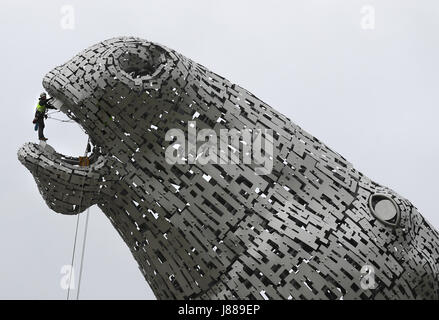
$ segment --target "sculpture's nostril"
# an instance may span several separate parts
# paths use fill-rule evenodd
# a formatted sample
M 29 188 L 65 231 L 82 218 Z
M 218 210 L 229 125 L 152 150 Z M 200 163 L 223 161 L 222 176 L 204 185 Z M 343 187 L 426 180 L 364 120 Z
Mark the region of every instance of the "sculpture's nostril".
M 149 75 L 153 73 L 155 69 L 150 61 L 143 59 L 139 56 L 135 54 L 129 53 L 124 53 L 119 59 L 119 65 L 121 69 L 127 73 L 133 78 L 137 78 Z
M 398 226 L 400 219 L 400 211 L 398 206 L 393 199 L 391 199 L 388 195 L 382 194 L 372 194 L 369 199 L 369 208 L 374 216 L 381 222 L 387 225 L 395 227 Z
M 152 76 L 155 72 L 162 64 L 166 59 L 164 52 L 161 48 L 152 45 L 147 47 L 140 45 L 134 50 L 126 51 L 119 56 L 117 60 L 120 69 L 128 74 L 133 78 L 138 78 L 148 76 Z

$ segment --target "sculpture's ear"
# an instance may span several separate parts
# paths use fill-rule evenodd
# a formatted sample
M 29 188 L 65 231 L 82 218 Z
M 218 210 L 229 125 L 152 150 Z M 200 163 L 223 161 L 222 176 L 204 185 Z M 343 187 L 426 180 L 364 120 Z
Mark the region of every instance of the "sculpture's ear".
M 115 63 L 118 68 L 120 73 L 118 78 L 124 82 L 128 81 L 128 85 L 132 86 L 134 83 L 136 87 L 143 82 L 147 82 L 158 78 L 164 70 L 164 68 L 170 59 L 168 52 L 162 47 L 152 44 L 143 44 L 139 43 L 127 48 L 117 56 L 115 56 Z

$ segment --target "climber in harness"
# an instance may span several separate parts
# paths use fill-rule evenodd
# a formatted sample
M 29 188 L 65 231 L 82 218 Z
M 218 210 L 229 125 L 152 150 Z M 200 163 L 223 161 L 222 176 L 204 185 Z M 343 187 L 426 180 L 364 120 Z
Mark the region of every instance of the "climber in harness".
M 52 106 L 49 102 L 50 99 L 47 99 L 46 92 L 45 94 L 44 92 L 40 94 L 40 97 L 37 105 L 36 110 L 35 116 L 33 122 L 35 124 L 35 128 L 39 127 L 38 128 L 38 132 L 39 140 L 44 141 L 48 140 L 44 136 L 44 129 L 45 125 L 44 123 L 44 119 L 47 119 L 47 109 L 56 109 L 56 108 Z

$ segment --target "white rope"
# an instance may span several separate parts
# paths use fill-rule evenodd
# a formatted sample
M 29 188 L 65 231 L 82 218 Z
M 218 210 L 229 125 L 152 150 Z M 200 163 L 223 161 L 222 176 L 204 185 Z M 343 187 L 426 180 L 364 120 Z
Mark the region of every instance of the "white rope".
M 84 181 L 82 185 L 81 191 L 81 195 L 78 208 L 77 220 L 76 224 L 74 241 L 73 248 L 71 263 L 72 271 L 74 265 L 75 255 L 79 225 L 80 214 L 80 210 L 82 203 L 84 193 L 84 189 L 85 181 L 86 177 L 84 177 Z M 82 276 L 83 265 L 85 248 L 86 244 L 89 214 L 90 207 L 89 209 L 88 207 L 86 215 L 86 220 L 84 233 L 84 237 L 81 255 L 80 272 L 78 282 L 78 289 L 76 297 L 77 301 L 79 297 L 80 287 Z M 71 282 L 72 276 L 72 272 L 70 275 L 68 290 L 67 295 L 67 300 L 69 300 L 70 294 Z M 90 137 L 87 142 L 87 146 L 83 156 L 87 156 L 87 149 L 90 142 Z
M 78 282 L 78 286 L 76 300 L 80 299 L 79 298 L 82 277 L 83 265 L 84 258 L 86 245 L 87 235 L 88 226 L 89 216 L 90 206 L 87 210 L 86 217 L 85 228 L 84 233 L 84 237 L 82 249 L 81 259 L 80 266 L 80 270 Z
M 71 284 L 73 268 L 74 264 L 75 253 L 76 249 L 77 238 L 79 222 L 79 215 L 78 213 L 76 227 L 75 231 L 75 235 L 73 249 L 71 263 L 71 269 L 72 267 L 70 274 L 68 290 L 67 295 L 67 300 L 69 300 Z
M 70 122 L 68 123 L 72 122 L 76 122 L 74 120 L 70 119 L 66 120 L 55 118 L 51 116 L 48 116 L 48 119 L 57 120 L 55 121 L 64 122 Z

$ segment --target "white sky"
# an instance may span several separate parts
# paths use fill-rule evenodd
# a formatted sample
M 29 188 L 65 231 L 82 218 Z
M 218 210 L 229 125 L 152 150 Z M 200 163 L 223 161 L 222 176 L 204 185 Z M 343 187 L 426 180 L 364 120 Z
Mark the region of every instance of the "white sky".
M 60 286 L 62 266 L 70 263 L 76 218 L 55 214 L 49 210 L 39 194 L 32 176 L 17 160 L 16 151 L 25 142 L 38 140 L 31 123 L 38 94 L 42 91 L 41 80 L 45 73 L 94 43 L 119 35 L 138 36 L 173 48 L 250 91 L 348 159 L 355 167 L 374 180 L 393 189 L 413 202 L 424 216 L 438 228 L 439 224 L 437 194 L 439 151 L 438 77 L 439 73 L 439 3 L 435 0 L 389 0 L 371 1 L 349 0 L 195 1 L 43 1 L 1 0 L 0 38 L 2 43 L 0 53 L 3 120 L 0 127 L 2 150 L 0 161 L 2 171 L 0 237 L 0 298 L 66 299 L 66 292 Z M 92 207 L 81 292 L 82 299 L 137 299 L 154 298 L 128 249 L 100 210 Z M 62 124 L 48 120 L 45 131 L 50 143 L 57 151 L 71 155 L 83 154 L 87 138 L 76 124 Z M 361 29 L 361 7 L 372 4 L 377 12 L 375 30 Z M 67 31 L 61 28 L 61 7 L 66 4 L 74 5 L 75 28 Z

